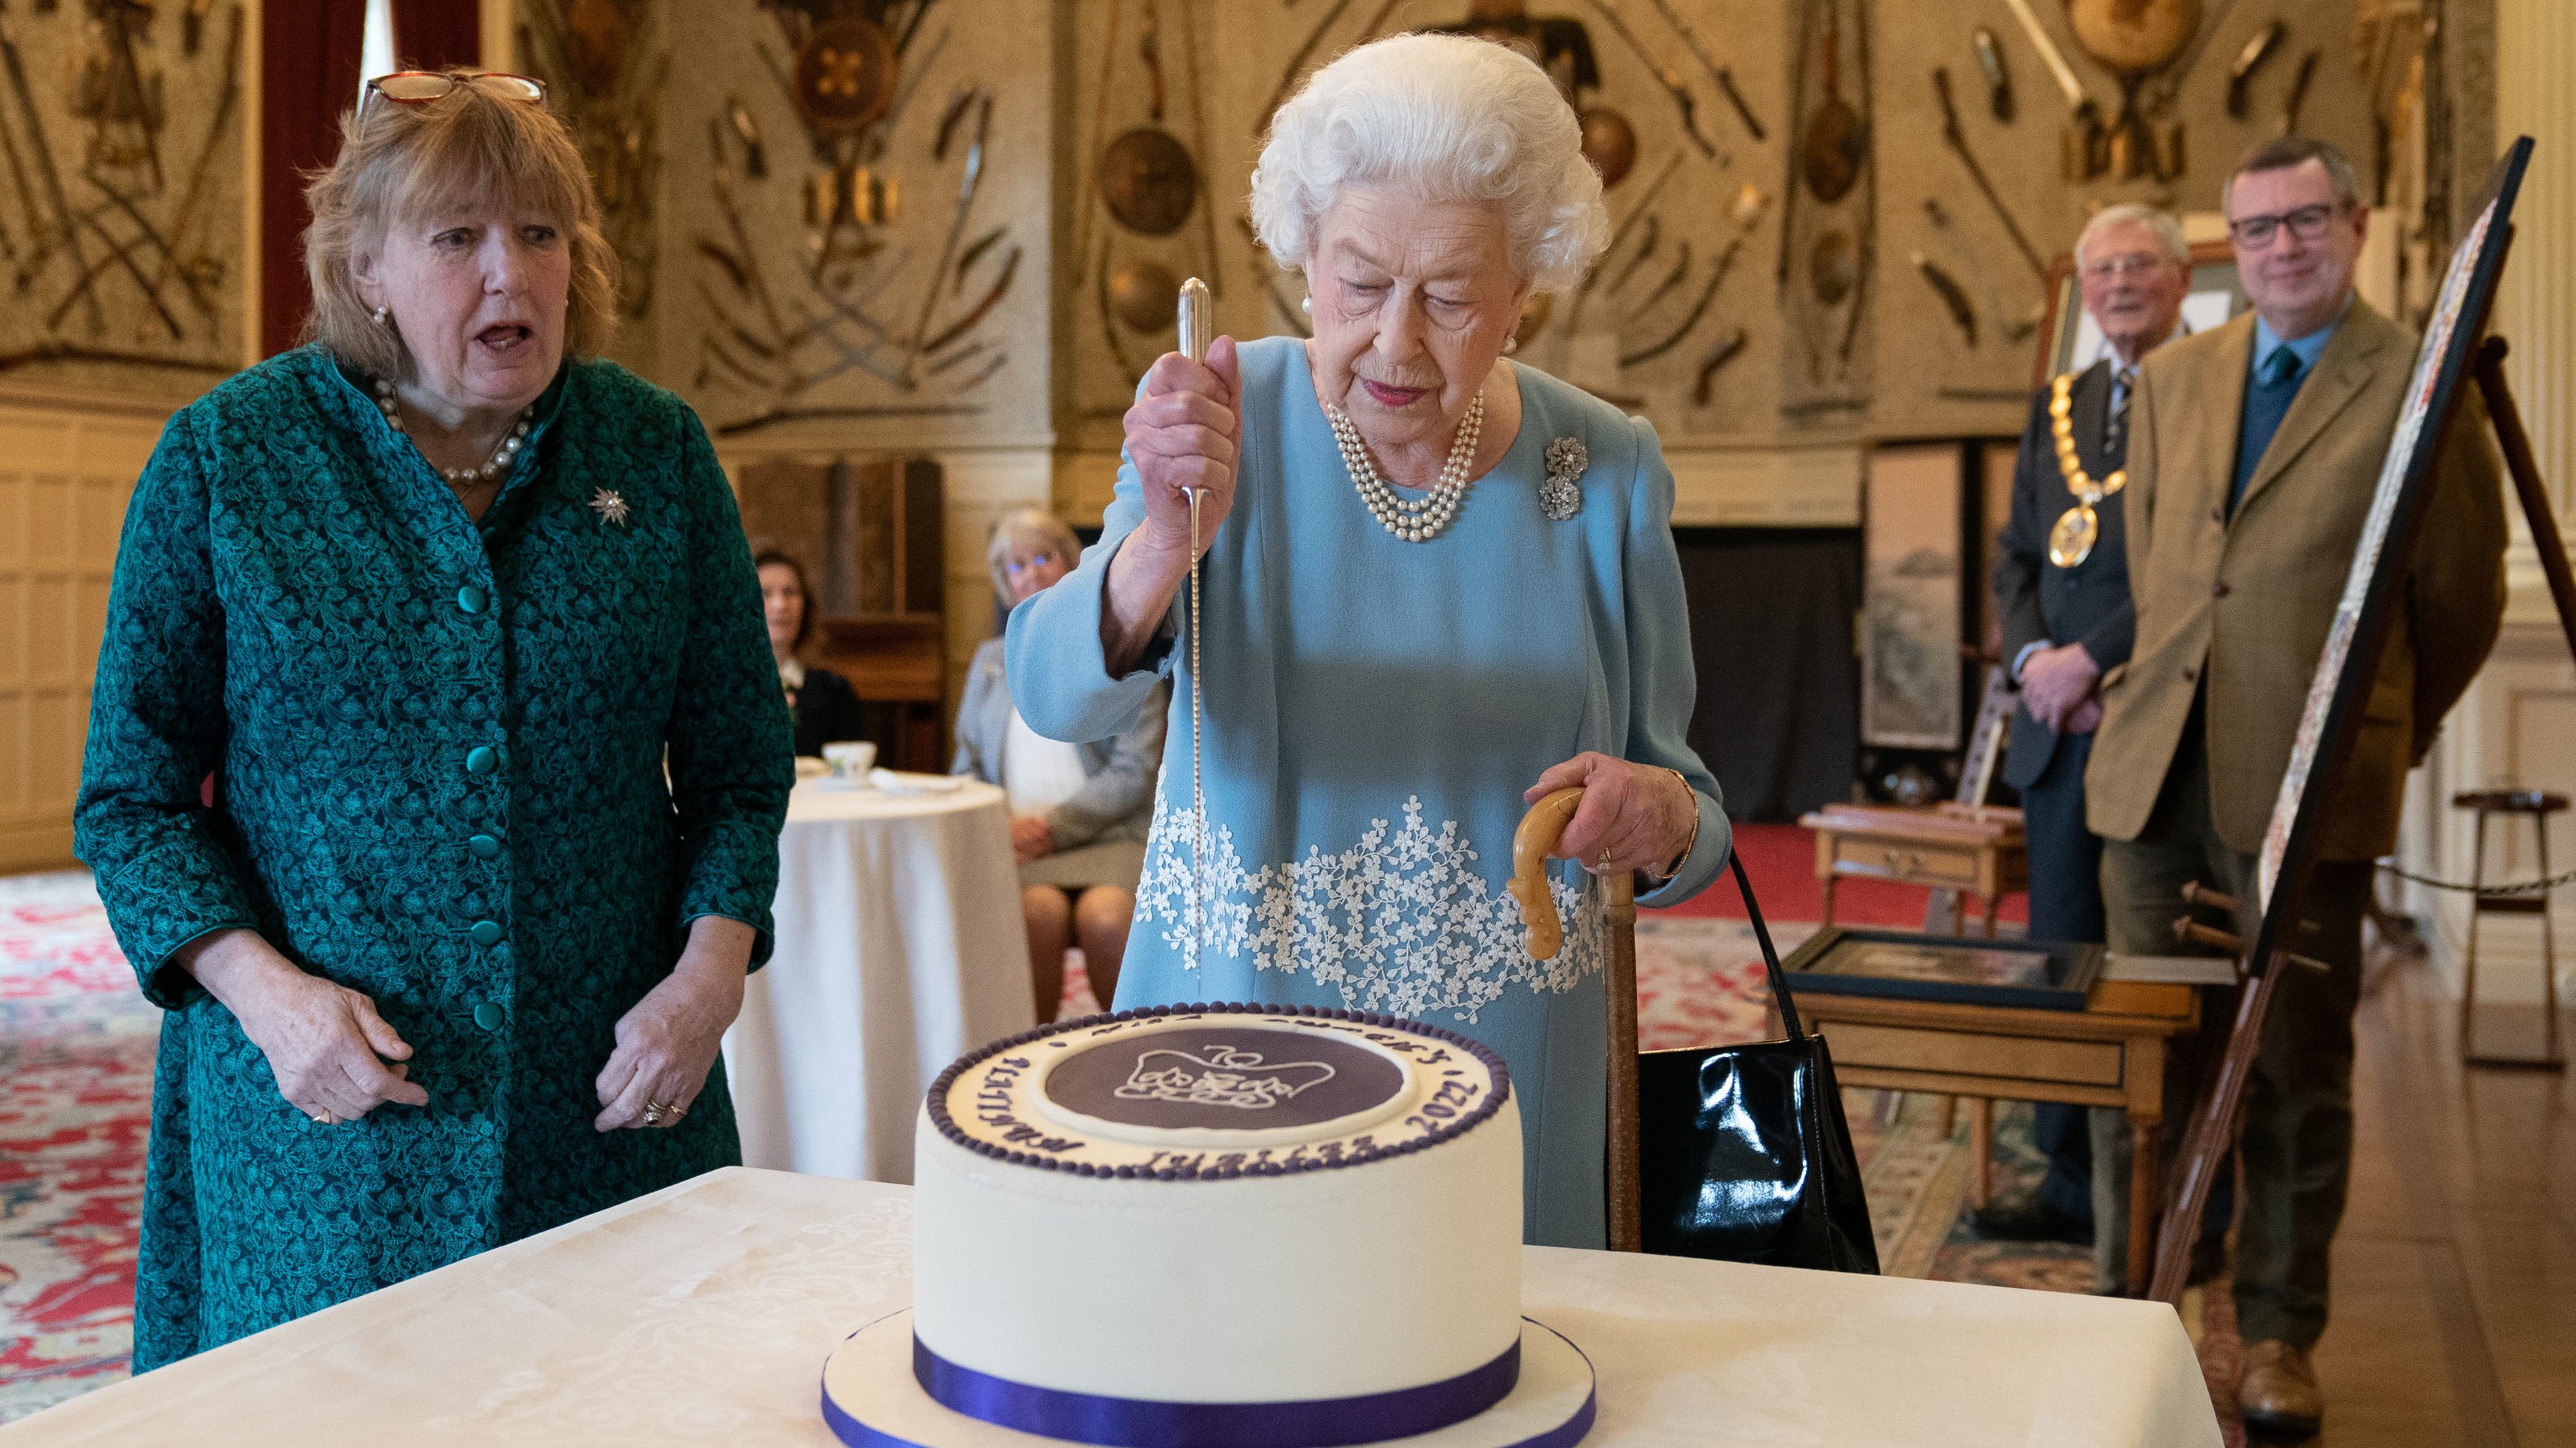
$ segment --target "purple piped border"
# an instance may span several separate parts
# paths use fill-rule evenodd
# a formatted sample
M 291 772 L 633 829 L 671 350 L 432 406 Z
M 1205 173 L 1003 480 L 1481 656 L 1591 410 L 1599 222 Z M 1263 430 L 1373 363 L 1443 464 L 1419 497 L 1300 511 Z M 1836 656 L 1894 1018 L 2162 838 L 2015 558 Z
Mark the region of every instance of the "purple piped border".
M 940 1073 L 929 1089 L 926 1108 L 934 1125 L 947 1139 L 982 1157 L 1010 1164 L 1089 1177 L 1161 1180 L 1231 1180 L 1247 1177 L 1282 1176 L 1368 1164 L 1417 1152 L 1459 1136 L 1490 1119 L 1511 1096 L 1510 1074 L 1501 1056 L 1486 1045 L 1458 1032 L 1389 1014 L 1305 1005 L 1293 1006 L 1238 1002 L 1212 1002 L 1130 1009 L 1054 1023 L 994 1041 L 958 1059 Z M 1131 1164 L 1108 1168 L 1002 1147 L 970 1136 L 954 1122 L 945 1098 L 957 1077 L 989 1058 L 1047 1039 L 1111 1024 L 1192 1015 L 1238 1015 L 1339 1021 L 1377 1029 L 1400 1030 L 1459 1048 L 1487 1067 L 1495 1084 L 1487 1098 L 1456 1119 L 1415 1140 L 1391 1146 L 1368 1146 L 1331 1159 L 1305 1162 L 1257 1161 L 1203 1171 L 1194 1166 L 1143 1169 Z

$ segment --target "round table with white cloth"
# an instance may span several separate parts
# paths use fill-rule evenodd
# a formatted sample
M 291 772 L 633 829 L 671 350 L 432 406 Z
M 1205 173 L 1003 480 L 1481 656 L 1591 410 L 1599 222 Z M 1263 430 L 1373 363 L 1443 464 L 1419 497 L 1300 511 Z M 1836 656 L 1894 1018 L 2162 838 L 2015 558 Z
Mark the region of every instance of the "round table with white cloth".
M 879 773 L 877 777 L 921 792 L 845 788 L 820 779 L 795 788 L 780 839 L 780 882 L 774 905 L 776 947 L 770 963 L 748 977 L 741 1014 L 723 1042 L 746 1165 L 898 1184 L 911 1182 L 914 1118 L 932 1078 L 960 1055 L 989 1040 L 1033 1027 L 1030 971 L 1004 793 L 982 782 Z

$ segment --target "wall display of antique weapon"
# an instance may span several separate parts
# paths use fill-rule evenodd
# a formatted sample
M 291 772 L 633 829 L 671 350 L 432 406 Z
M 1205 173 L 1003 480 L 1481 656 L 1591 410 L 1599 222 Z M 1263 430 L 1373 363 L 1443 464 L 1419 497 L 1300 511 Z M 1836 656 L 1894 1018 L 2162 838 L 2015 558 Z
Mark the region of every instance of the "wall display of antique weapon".
M 2279 126 L 2279 135 L 2288 136 L 2297 133 L 2299 116 L 2307 93 L 2321 59 L 2321 52 L 2312 48 L 2303 56 L 2298 70 L 2285 98 L 2283 111 Z
M 1157 331 L 1163 323 L 1168 298 L 1176 293 L 1180 279 L 1167 267 L 1156 261 L 1140 259 L 1126 262 L 1106 272 L 1108 311 L 1124 329 L 1141 334 Z
M 74 81 L 72 112 L 90 124 L 84 170 L 148 168 L 151 190 L 158 192 L 164 183 L 157 137 L 166 119 L 162 101 L 162 72 L 137 56 L 135 30 L 147 31 L 155 15 L 151 6 L 127 0 L 94 0 L 90 7 L 89 42 Z
M 2077 181 L 2093 179 L 2104 170 L 2105 133 L 2099 106 L 2088 93 L 2052 37 L 2031 9 L 2030 0 L 2006 0 L 2008 7 L 2064 95 L 2070 108 L 2070 122 L 2062 141 L 2062 171 L 2066 180 Z
M 1089 282 L 1098 341 L 1115 365 L 1114 373 L 1073 360 L 1075 383 L 1095 412 L 1132 390 L 1153 353 L 1137 354 L 1131 344 L 1168 326 L 1170 300 L 1183 270 L 1206 276 L 1218 290 L 1223 286 L 1214 215 L 1199 156 L 1177 129 L 1184 125 L 1199 147 L 1209 144 L 1205 71 L 1209 57 L 1198 47 L 1197 0 L 1132 0 L 1109 0 L 1092 87 L 1089 132 L 1074 143 L 1092 160 L 1087 175 L 1077 180 L 1073 275 Z M 1075 347 L 1094 330 L 1078 308 Z M 1137 108 L 1120 118 L 1112 109 Z
M 1646 225 L 1637 249 L 1609 285 L 1612 292 L 1618 292 L 1642 265 L 1653 256 L 1659 244 L 1661 219 L 1659 215 L 1651 215 L 1646 218 Z
M 643 318 L 653 311 L 661 243 L 658 209 L 662 152 L 659 135 L 670 60 L 658 7 L 643 0 L 525 0 L 517 33 L 522 63 L 549 83 L 549 106 L 564 120 L 583 156 L 598 196 L 603 234 L 620 261 L 620 310 L 628 318 Z M 745 110 L 736 126 L 750 120 Z
M 1729 68 L 1718 63 L 1698 31 L 1671 0 L 1651 0 L 1652 5 L 1693 54 L 1718 90 L 1729 103 L 1754 141 L 1762 142 L 1768 139 L 1766 131 L 1741 93 Z
M 1744 247 L 1766 213 L 1770 199 L 1749 183 L 1739 187 L 1732 210 L 1737 230 L 1720 253 L 1696 299 L 1678 323 L 1659 338 L 1618 356 L 1618 365 L 1622 370 L 1659 358 L 1680 345 L 1701 323 Z M 1676 272 L 1675 280 L 1685 273 Z
M 2201 0 L 2065 0 L 2069 28 L 2080 48 L 2106 68 L 2119 76 L 2155 72 L 2173 61 L 2198 31 L 2201 19 Z
M 1827 203 L 1839 201 L 1857 182 L 1866 151 L 1865 127 L 1857 111 L 1839 94 L 1840 0 L 1825 0 L 1827 8 L 1822 55 L 1824 99 L 1809 116 L 1801 137 L 1799 150 L 1802 175 L 1816 200 Z
M 1678 245 L 1676 258 L 1671 268 L 1660 283 L 1638 304 L 1629 310 L 1625 321 L 1634 322 L 1641 319 L 1677 287 L 1691 268 L 1691 246 L 1688 238 L 1683 238 Z
M 2218 0 L 2207 8 L 2197 29 L 2175 58 L 2150 77 L 2139 93 L 2139 106 L 2149 114 L 2159 116 L 2171 115 L 2182 82 L 2191 72 L 2214 37 L 2223 30 L 2239 0 Z
M 2011 124 L 2015 114 L 2015 100 L 2010 76 L 1997 36 L 1990 28 L 1980 25 L 1972 33 L 1972 48 L 1988 86 L 1990 112 L 1998 123 Z
M 1724 167 L 1731 161 L 1703 132 L 1698 121 L 1696 97 L 1680 72 L 1642 40 L 1629 26 L 1612 0 L 1591 0 L 1592 5 L 1636 55 L 1674 102 L 1683 132 L 1706 158 Z
M 8 265 L 12 303 L 0 312 L 0 371 L 44 362 L 103 362 L 213 372 L 229 371 L 238 361 L 240 309 L 226 282 L 238 275 L 238 207 L 220 199 L 239 173 L 245 17 L 241 4 L 226 5 L 222 45 L 203 45 L 204 2 L 195 7 L 193 32 L 181 24 L 155 29 L 156 8 L 120 0 L 99 0 L 80 20 L 0 14 L 0 258 Z M 188 138 L 192 153 L 182 169 L 163 153 L 164 135 Z M 39 90 L 34 77 L 63 78 L 60 90 Z
M 2045 281 L 2048 267 L 2027 237 L 1969 146 L 1960 123 L 1946 68 L 1936 67 L 1932 72 L 1932 79 L 1943 121 L 1943 139 L 1946 146 L 1958 157 L 1973 182 L 2002 224 L 2034 274 Z
M 768 176 L 765 142 L 756 121 L 738 97 L 728 96 L 726 103 L 727 117 L 744 150 L 744 168 L 747 175 L 754 180 L 764 179 Z
M 2005 342 L 2022 343 L 2036 332 L 2048 308 L 2044 297 L 2036 301 L 2017 318 L 2005 301 L 1993 269 L 1982 251 L 1957 223 L 1937 198 L 1926 197 L 1922 206 L 1931 225 L 1950 243 L 1949 247 L 1985 300 L 1987 312 Z
M 2201 31 L 2201 0 L 2067 0 L 2067 21 L 2080 49 L 2116 76 L 2122 92 L 2122 106 L 2107 131 L 2104 167 L 2123 181 L 2147 177 L 2168 182 L 2180 174 L 2183 159 L 2181 129 L 2177 122 L 2159 135 L 2140 99 L 2147 78 L 2172 66 Z
M 1748 331 L 1741 326 L 1712 346 L 1699 367 L 1692 389 L 1693 402 L 1697 407 L 1708 407 L 1712 400 L 1714 379 L 1719 371 L 1743 352 L 1749 341 Z
M 743 61 L 774 88 L 722 92 L 705 121 L 712 228 L 691 238 L 699 308 L 697 379 L 733 409 L 717 430 L 732 435 L 786 422 L 947 415 L 978 410 L 968 396 L 989 381 L 1007 356 L 983 335 L 1017 284 L 1025 253 L 1007 223 L 975 226 L 977 206 L 994 170 L 996 91 L 941 64 L 951 27 L 926 24 L 940 0 L 853 4 L 846 0 L 769 0 L 787 60 L 755 36 Z M 907 122 L 919 94 L 932 83 L 947 96 L 944 111 Z M 905 201 L 915 191 L 936 201 L 908 226 Z M 798 166 L 781 138 L 800 133 L 812 162 Z
M 1967 345 L 1973 349 L 1978 343 L 1975 312 L 1966 293 L 1959 283 L 1935 262 L 1921 251 L 1912 253 L 1912 264 L 1939 299 L 1950 318 L 1960 331 Z
M 1858 246 L 1850 235 L 1837 228 L 1826 228 L 1817 234 L 1810 246 L 1808 270 L 1812 294 L 1821 306 L 1837 307 L 1855 290 L 1858 278 Z
M 2231 119 L 2246 119 L 2250 102 L 2250 85 L 2253 75 L 2277 49 L 2287 30 L 2284 22 L 2276 18 L 2246 42 L 2229 68 L 2225 108 Z
M 1149 236 L 1166 236 L 1182 227 L 1197 202 L 1200 187 L 1197 165 L 1187 148 L 1163 126 L 1166 86 L 1161 57 L 1159 16 L 1155 0 L 1145 0 L 1139 28 L 1138 55 L 1150 83 L 1148 115 L 1144 124 L 1126 129 L 1103 149 L 1096 167 L 1097 184 L 1104 205 L 1112 219 L 1132 231 Z
M 1653 251 L 1652 243 L 1660 238 L 1661 218 L 1651 210 L 1682 163 L 1683 156 L 1677 149 L 1667 160 L 1654 179 L 1615 226 L 1599 260 L 1576 287 L 1575 298 L 1569 310 L 1569 327 L 1578 326 L 1588 300 L 1608 273 L 1609 264 L 1631 232 L 1644 222 L 1643 240 L 1611 288 L 1615 293 Z

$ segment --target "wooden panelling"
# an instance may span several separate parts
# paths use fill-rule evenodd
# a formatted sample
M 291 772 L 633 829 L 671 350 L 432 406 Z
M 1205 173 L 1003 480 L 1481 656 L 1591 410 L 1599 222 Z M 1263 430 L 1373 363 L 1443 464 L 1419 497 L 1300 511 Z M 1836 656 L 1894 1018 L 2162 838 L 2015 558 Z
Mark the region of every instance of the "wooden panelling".
M 71 860 L 71 808 L 76 792 L 91 687 L 119 533 L 135 480 L 160 430 L 161 419 L 147 414 L 92 412 L 0 403 L 0 871 L 62 865 Z

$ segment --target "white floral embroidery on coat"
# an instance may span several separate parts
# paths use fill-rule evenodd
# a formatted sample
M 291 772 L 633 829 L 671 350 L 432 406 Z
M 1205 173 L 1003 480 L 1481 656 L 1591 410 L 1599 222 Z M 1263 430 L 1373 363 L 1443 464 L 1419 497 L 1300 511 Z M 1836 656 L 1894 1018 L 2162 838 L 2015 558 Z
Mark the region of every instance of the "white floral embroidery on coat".
M 1350 849 L 1330 855 L 1313 845 L 1303 859 L 1247 871 L 1234 849 L 1232 830 L 1218 824 L 1209 829 L 1210 859 L 1203 885 L 1207 952 L 1214 957 L 1249 957 L 1256 969 L 1300 973 L 1340 993 L 1347 1007 L 1416 1017 L 1449 1011 L 1470 1022 L 1514 984 L 1542 993 L 1566 993 L 1602 968 L 1605 926 L 1597 890 L 1589 883 L 1579 890 L 1551 876 L 1550 888 L 1566 928 L 1564 945 L 1551 961 L 1529 959 L 1516 902 L 1472 867 L 1480 857 L 1450 820 L 1428 828 L 1417 796 L 1406 801 L 1400 830 L 1378 818 Z M 1135 916 L 1139 929 L 1151 923 L 1187 969 L 1197 969 L 1190 816 L 1158 795 Z

